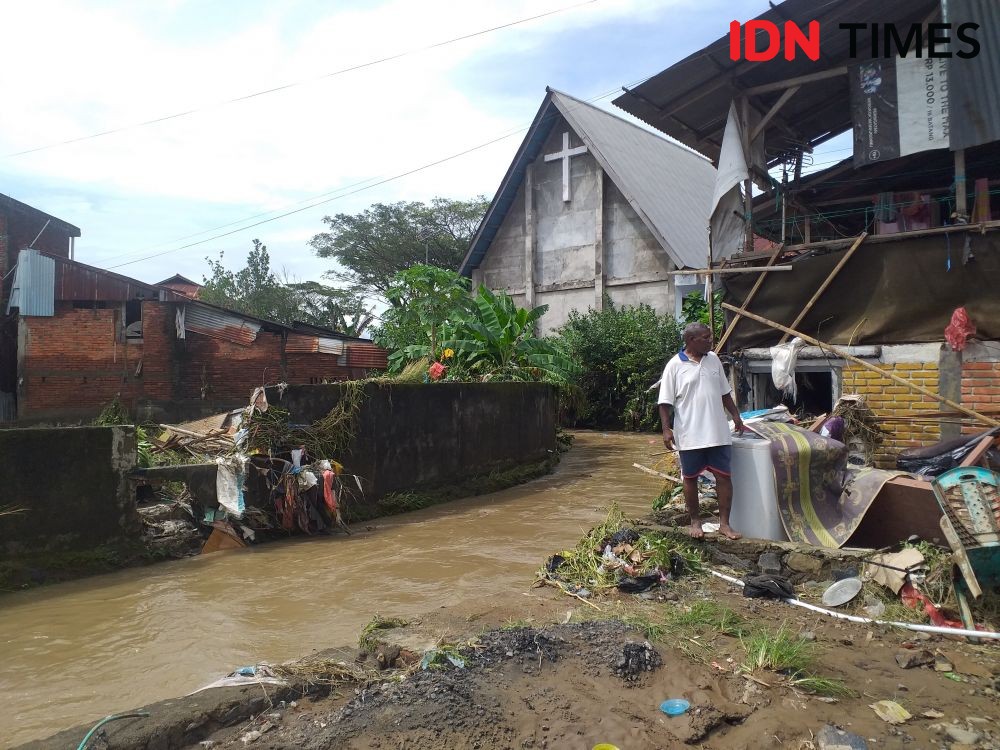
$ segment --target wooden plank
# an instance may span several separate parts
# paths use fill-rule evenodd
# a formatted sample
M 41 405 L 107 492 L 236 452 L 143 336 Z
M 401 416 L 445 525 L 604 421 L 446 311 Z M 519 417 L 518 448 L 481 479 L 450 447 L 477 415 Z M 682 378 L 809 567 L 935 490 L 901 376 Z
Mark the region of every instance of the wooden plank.
M 725 344 L 735 329 L 740 319 L 740 314 L 738 313 L 730 323 L 720 340 L 716 346 L 716 351 L 722 351 Z M 754 284 L 743 303 L 740 309 L 745 311 L 761 286 L 766 276 L 761 274 Z M 785 247 L 780 244 L 774 251 L 766 263 L 765 267 L 773 267 Z
M 741 311 L 742 315 L 768 326 L 800 338 L 807 343 L 821 347 L 842 358 L 848 360 L 910 389 L 920 393 L 991 426 L 1000 426 L 1000 422 L 994 419 L 962 406 L 920 385 L 916 384 L 897 375 L 850 354 L 843 350 L 820 341 L 803 333 L 748 311 Z M 735 312 L 740 312 L 739 308 L 723 302 L 723 308 Z
M 758 123 L 753 130 L 750 137 L 752 143 L 764 130 L 770 121 L 790 98 L 799 90 L 800 86 L 794 86 L 785 90 L 781 96 Z
M 802 321 L 815 304 L 863 242 L 868 235 L 868 231 L 863 231 L 855 240 L 851 247 L 844 255 L 822 283 L 790 326 L 790 328 L 796 328 Z M 785 343 L 788 337 L 787 333 L 780 339 L 779 344 Z
M 971 452 L 963 460 L 960 464 L 960 467 L 969 467 L 977 465 L 982 459 L 994 443 L 995 439 L 991 434 L 983 437 Z
M 681 479 L 652 469 L 637 463 L 633 463 L 633 467 L 647 474 L 671 481 L 679 484 L 683 483 Z
M 780 265 L 776 266 L 765 266 L 740 268 L 694 269 L 668 271 L 666 275 L 687 275 L 728 274 L 751 273 L 784 272 L 795 270 L 792 265 Z
M 749 96 L 776 91 L 804 84 L 841 76 L 847 74 L 848 69 L 845 65 L 827 70 L 761 85 L 748 88 L 743 91 L 744 94 Z
M 811 432 L 817 432 L 829 416 L 826 412 L 813 421 L 808 429 Z

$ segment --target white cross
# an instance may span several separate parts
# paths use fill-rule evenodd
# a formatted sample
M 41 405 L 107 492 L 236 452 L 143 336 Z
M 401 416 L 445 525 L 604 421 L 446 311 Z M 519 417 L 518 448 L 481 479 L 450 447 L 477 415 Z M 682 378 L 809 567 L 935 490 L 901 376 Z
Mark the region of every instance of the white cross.
M 545 155 L 543 161 L 548 162 L 558 159 L 562 159 L 563 201 L 566 202 L 570 201 L 570 170 L 569 159 L 573 156 L 588 152 L 587 146 L 585 145 L 569 149 L 569 132 L 564 132 L 562 140 L 563 142 L 562 151 L 557 153 Z

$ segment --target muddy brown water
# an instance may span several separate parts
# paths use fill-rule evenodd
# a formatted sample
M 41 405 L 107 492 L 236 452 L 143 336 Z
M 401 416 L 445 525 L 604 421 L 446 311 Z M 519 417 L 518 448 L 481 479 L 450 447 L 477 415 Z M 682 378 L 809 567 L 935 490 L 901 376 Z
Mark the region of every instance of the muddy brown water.
M 9 747 L 114 713 L 190 692 L 248 663 L 290 660 L 322 648 L 351 643 L 374 612 L 407 616 L 457 604 L 468 596 L 515 595 L 528 587 L 545 556 L 572 544 L 602 516 L 611 500 L 637 515 L 647 511 L 661 484 L 631 467 L 634 461 L 651 465 L 662 445 L 655 435 L 581 432 L 553 474 L 514 488 L 374 522 L 375 529 L 350 536 L 303 539 L 163 563 L 0 597 L 0 693 L 6 703 L 0 717 L 0 747 Z

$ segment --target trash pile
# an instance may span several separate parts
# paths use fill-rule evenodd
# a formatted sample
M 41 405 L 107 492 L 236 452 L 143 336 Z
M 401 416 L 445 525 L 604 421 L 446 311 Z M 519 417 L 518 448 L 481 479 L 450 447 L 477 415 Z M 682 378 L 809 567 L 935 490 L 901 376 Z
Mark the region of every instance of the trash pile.
M 642 593 L 678 579 L 686 573 L 699 570 L 702 562 L 700 553 L 689 544 L 659 531 L 633 526 L 616 504 L 612 505 L 605 520 L 584 536 L 574 548 L 551 556 L 538 575 L 539 585 L 553 585 L 566 593 L 585 600 L 597 593 L 612 589 L 631 594 Z
M 269 538 L 293 533 L 316 534 L 341 529 L 350 534 L 343 512 L 343 499 L 363 490 L 357 477 L 343 474 L 343 466 L 332 458 L 351 440 L 361 393 L 359 388 L 348 388 L 345 397 L 322 419 L 310 425 L 291 424 L 289 411 L 269 405 L 263 386 L 252 392 L 248 407 L 183 425 L 162 425 L 162 433 L 149 441 L 153 453 L 173 456 L 179 459 L 154 461 L 161 464 L 190 463 L 191 458 L 202 464 L 216 464 L 214 487 L 188 488 L 166 493 L 173 496 L 166 512 L 176 515 L 183 509 L 190 529 L 179 529 L 185 519 L 176 516 L 167 524 L 149 519 L 146 536 L 151 544 L 164 545 L 169 536 L 181 534 L 189 548 L 191 531 L 211 529 L 202 552 L 246 546 Z M 353 478 L 352 486 L 345 486 L 344 479 Z M 195 480 L 193 473 L 185 481 L 189 484 Z M 151 509 L 146 515 L 164 512 Z M 247 503 L 247 494 L 255 501 Z

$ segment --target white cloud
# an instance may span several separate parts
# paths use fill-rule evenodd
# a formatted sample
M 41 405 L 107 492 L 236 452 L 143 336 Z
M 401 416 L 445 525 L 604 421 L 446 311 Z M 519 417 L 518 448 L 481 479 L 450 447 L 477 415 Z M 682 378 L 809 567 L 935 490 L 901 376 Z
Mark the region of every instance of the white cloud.
M 453 3 L 442 0 L 392 0 L 372 8 L 333 9 L 308 23 L 294 21 L 295 4 L 274 3 L 248 20 L 241 4 L 219 4 L 211 21 L 187 34 L 170 33 L 183 13 L 194 19 L 197 7 L 180 1 L 154 7 L 55 1 L 12 4 L 4 12 L 4 42 L 0 47 L 0 87 L 15 111 L 0 119 L 0 153 L 15 152 L 195 108 L 197 114 L 0 161 L 6 177 L 66 186 L 63 199 L 38 207 L 82 227 L 80 250 L 95 262 L 148 249 L 198 231 L 266 211 L 279 211 L 311 197 L 369 178 L 391 176 L 528 125 L 546 81 L 523 81 L 529 106 L 509 111 L 481 106 L 475 90 L 460 90 L 453 81 L 463 65 L 485 53 L 522 54 L 556 35 L 618 19 L 643 19 L 683 0 L 605 0 L 532 22 L 332 77 L 319 78 L 329 72 L 568 5 L 570 0 Z M 119 271 L 153 276 L 170 268 L 204 267 L 202 258 L 216 247 L 249 248 L 248 237 L 269 234 L 270 244 L 314 274 L 329 264 L 311 257 L 305 242 L 320 229 L 323 214 L 359 210 L 372 202 L 492 193 L 520 140 L 516 136 L 459 159 L 248 232 Z M 294 81 L 309 81 L 301 86 L 219 107 L 221 101 Z M 198 202 L 213 223 L 194 228 L 182 213 Z

